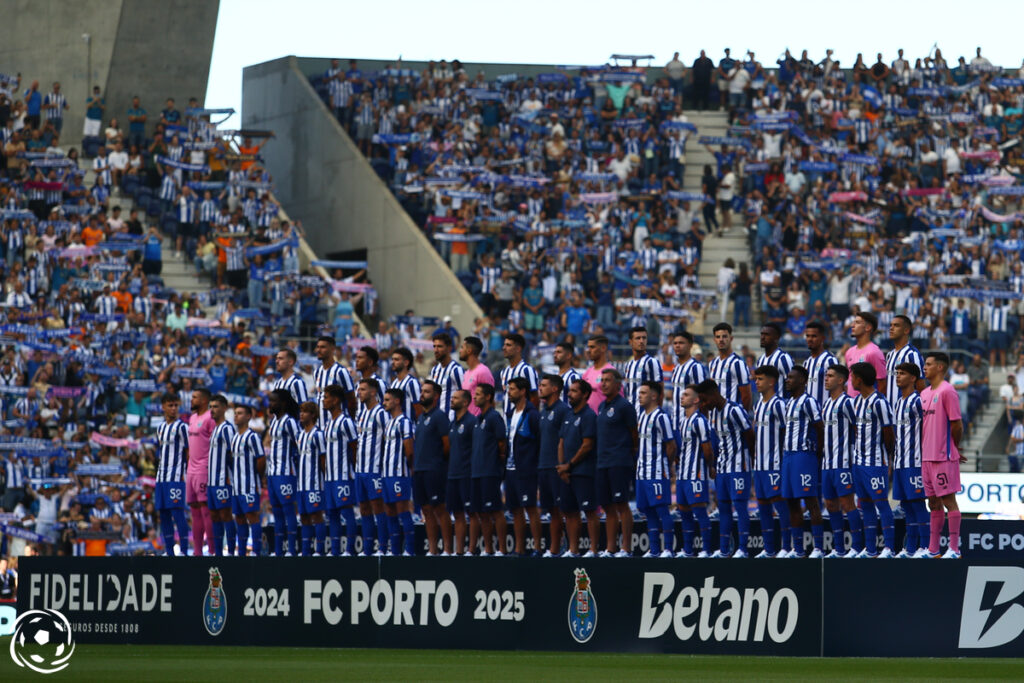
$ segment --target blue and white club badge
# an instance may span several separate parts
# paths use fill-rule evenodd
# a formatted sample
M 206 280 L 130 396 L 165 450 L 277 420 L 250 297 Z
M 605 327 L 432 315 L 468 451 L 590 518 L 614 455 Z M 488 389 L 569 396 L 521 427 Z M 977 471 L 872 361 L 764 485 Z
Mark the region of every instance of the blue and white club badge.
M 568 624 L 571 635 L 579 643 L 585 643 L 591 639 L 596 629 L 598 614 L 596 600 L 593 594 L 590 579 L 585 569 L 577 568 L 574 572 L 574 589 L 568 605 Z
M 222 584 L 222 578 L 218 568 L 213 567 L 209 568 L 209 585 L 203 601 L 203 624 L 210 636 L 216 636 L 221 633 L 226 623 L 227 610 L 225 593 Z

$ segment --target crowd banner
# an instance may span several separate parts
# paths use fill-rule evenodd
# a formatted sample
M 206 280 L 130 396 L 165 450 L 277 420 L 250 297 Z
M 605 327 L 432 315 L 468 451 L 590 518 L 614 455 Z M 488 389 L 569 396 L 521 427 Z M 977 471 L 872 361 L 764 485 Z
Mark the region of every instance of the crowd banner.
M 441 561 L 430 558 L 198 558 L 125 557 L 87 558 L 34 556 L 21 559 L 17 611 L 46 608 L 60 611 L 70 620 L 77 643 L 386 647 L 676 653 L 783 656 L 1018 656 L 1024 646 L 1024 619 L 1020 617 L 1024 570 L 1017 561 L 983 559 L 943 562 L 848 560 L 736 561 L 480 558 Z

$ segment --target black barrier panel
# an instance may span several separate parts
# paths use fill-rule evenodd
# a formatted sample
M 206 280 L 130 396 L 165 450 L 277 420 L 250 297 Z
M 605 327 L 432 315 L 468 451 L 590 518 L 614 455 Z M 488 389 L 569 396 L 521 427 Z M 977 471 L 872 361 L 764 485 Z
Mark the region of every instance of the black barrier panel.
M 821 563 L 809 561 L 676 560 L 480 558 L 204 558 L 23 558 L 18 611 L 43 607 L 60 610 L 70 619 L 78 642 L 560 650 L 580 650 L 783 655 L 818 655 L 821 650 Z
M 824 652 L 832 656 L 950 657 L 955 656 L 1018 657 L 1024 653 L 1024 568 L 1018 562 L 925 560 L 891 561 L 825 561 L 824 584 Z
M 975 558 L 980 557 L 1006 559 L 1014 558 L 1024 562 L 1024 521 L 1014 520 L 989 520 L 963 519 L 961 526 L 961 551 L 965 557 Z

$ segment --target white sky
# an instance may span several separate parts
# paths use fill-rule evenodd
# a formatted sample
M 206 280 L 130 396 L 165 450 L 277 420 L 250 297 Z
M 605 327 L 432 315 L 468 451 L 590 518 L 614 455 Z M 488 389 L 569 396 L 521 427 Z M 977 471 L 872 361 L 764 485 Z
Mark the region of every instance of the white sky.
M 446 58 L 472 62 L 563 64 L 602 64 L 614 53 L 655 55 L 654 64 L 664 64 L 678 50 L 684 62 L 691 63 L 703 48 L 716 63 L 727 46 L 736 58 L 751 48 L 764 66 L 773 65 L 788 46 L 797 58 L 803 48 L 817 62 L 830 47 L 844 66 L 852 66 L 859 51 L 870 65 L 879 51 L 889 63 L 901 46 L 909 59 L 925 56 L 936 42 L 951 65 L 960 54 L 970 59 L 978 45 L 995 65 L 1020 66 L 1024 51 L 1019 35 L 1024 6 L 1019 0 L 935 0 L 920 2 L 865 0 L 853 3 L 797 0 L 769 4 L 759 0 L 735 0 L 731 3 L 653 0 L 632 11 L 626 1 L 518 0 L 509 4 L 458 0 L 369 2 L 345 0 L 221 0 L 206 105 L 241 109 L 242 68 L 290 54 L 300 56 L 422 60 Z M 230 129 L 241 122 L 235 117 L 224 125 Z

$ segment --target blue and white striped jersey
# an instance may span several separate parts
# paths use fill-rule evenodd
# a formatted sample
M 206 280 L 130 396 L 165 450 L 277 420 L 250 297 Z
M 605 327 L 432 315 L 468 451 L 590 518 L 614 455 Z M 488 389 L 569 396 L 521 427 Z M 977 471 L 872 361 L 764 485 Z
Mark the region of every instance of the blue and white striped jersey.
M 403 414 L 412 421 L 416 420 L 417 416 L 415 412 L 414 406 L 419 402 L 421 393 L 421 385 L 419 380 L 411 374 L 407 374 L 406 377 L 400 379 L 396 377 L 391 383 L 391 388 L 404 390 L 405 396 L 403 403 Z
M 225 420 L 216 426 L 211 434 L 208 463 L 208 486 L 229 486 L 229 474 L 232 437 L 236 434 L 236 429 L 232 423 Z
M 853 400 L 844 392 L 837 398 L 827 398 L 823 406 L 822 415 L 824 426 L 823 470 L 842 469 L 848 469 L 851 465 L 851 457 L 856 427 L 856 417 Z
M 909 343 L 902 348 L 890 350 L 885 359 L 886 373 L 886 398 L 893 407 L 900 397 L 901 392 L 896 383 L 896 368 L 902 363 L 913 363 L 921 370 L 923 378 L 923 356 L 916 347 Z
M 712 429 L 708 420 L 699 410 L 696 410 L 688 417 L 683 414 L 682 421 L 677 423 L 681 441 L 677 479 L 681 480 L 685 479 L 702 480 L 708 478 L 707 465 L 703 452 L 703 444 L 712 442 Z
M 397 417 L 389 417 L 385 430 L 384 454 L 381 466 L 381 475 L 387 477 L 406 477 L 410 476 L 409 464 L 405 454 L 404 444 L 407 439 L 412 439 L 414 435 L 414 425 L 406 415 L 402 414 Z
M 187 457 L 185 453 L 188 447 L 188 427 L 182 420 L 178 419 L 173 422 L 161 424 L 157 429 L 158 453 L 157 482 L 184 482 L 186 461 Z
M 273 390 L 283 389 L 289 392 L 296 402 L 300 404 L 309 400 L 307 387 L 304 381 L 297 373 L 293 373 L 289 378 L 280 377 L 274 383 Z
M 650 381 L 663 382 L 662 368 L 656 359 L 648 354 L 638 359 L 632 359 L 627 362 L 624 371 L 624 381 L 623 390 L 625 398 L 632 403 L 639 414 L 638 393 L 639 388 L 644 381 Z
M 377 399 L 378 405 L 382 405 L 387 385 L 384 379 L 379 375 L 375 373 L 368 378 L 372 386 L 375 382 L 377 389 Z M 357 402 L 357 414 L 356 419 L 358 425 L 359 419 L 365 411 L 365 405 L 361 402 Z
M 797 397 L 789 400 L 785 407 L 785 438 L 782 449 L 787 452 L 812 452 L 816 450 L 816 432 L 811 428 L 813 424 L 821 421 L 821 414 L 820 407 L 816 400 L 805 392 Z
M 508 387 L 511 380 L 518 377 L 523 377 L 527 379 L 529 383 L 529 389 L 531 393 L 537 391 L 539 382 L 538 375 L 535 369 L 524 361 L 520 360 L 515 366 L 509 366 L 502 369 L 500 373 L 500 379 L 501 387 L 504 393 L 503 402 L 503 415 L 508 419 L 512 412 L 513 407 L 508 395 Z
M 321 411 L 321 416 L 318 426 L 323 430 L 327 422 L 331 419 L 329 414 L 323 408 L 323 389 L 331 385 L 337 384 L 347 393 L 353 392 L 355 387 L 352 377 L 347 368 L 333 361 L 328 367 L 319 366 L 314 369 L 314 385 L 317 391 L 317 401 Z M 341 407 L 343 414 L 347 414 L 348 407 L 343 400 Z
M 740 399 L 739 386 L 749 385 L 751 380 L 749 371 L 744 360 L 735 352 L 723 359 L 717 356 L 709 362 L 709 376 L 715 380 L 723 397 L 728 401 L 738 403 Z
M 232 437 L 231 444 L 232 461 L 231 480 L 233 495 L 260 495 L 260 480 L 257 469 L 257 459 L 265 457 L 263 445 L 258 435 L 252 429 L 248 429 L 244 432 L 237 433 Z
M 776 381 L 775 391 L 777 396 L 781 398 L 787 398 L 784 387 L 784 383 L 787 376 L 794 366 L 794 362 L 791 355 L 781 349 L 777 349 L 768 355 L 762 354 L 756 361 L 755 367 L 759 367 L 767 365 L 771 366 L 777 369 L 779 373 L 779 377 Z
M 716 455 L 716 469 L 719 474 L 745 472 L 749 470 L 749 458 L 742 435 L 745 431 L 750 430 L 752 426 L 746 411 L 738 402 L 728 401 L 722 409 L 714 408 L 710 411 L 709 420 L 712 428 L 718 439 L 718 451 Z
M 381 461 L 384 444 L 384 433 L 388 422 L 389 416 L 379 404 L 375 405 L 372 409 L 366 409 L 364 404 L 361 404 L 361 414 L 357 417 L 358 437 L 356 467 L 356 472 L 362 474 L 381 474 Z
M 838 360 L 831 352 L 826 350 L 817 356 L 810 356 L 804 360 L 803 365 L 808 373 L 807 393 L 817 401 L 822 406 L 829 397 L 824 385 L 825 375 L 829 367 L 838 364 Z
M 672 372 L 670 380 L 671 387 L 665 387 L 672 390 L 672 405 L 671 412 L 674 424 L 679 426 L 684 418 L 685 411 L 680 404 L 680 400 L 685 387 L 691 384 L 698 384 L 708 378 L 708 370 L 703 364 L 692 358 L 688 358 L 685 363 L 677 363 Z
M 272 418 L 269 428 L 270 444 L 270 452 L 266 460 L 266 476 L 294 476 L 297 453 L 296 443 L 301 429 L 297 420 L 287 414 L 279 418 L 277 417 Z
M 19 459 L 12 455 L 7 458 L 4 462 L 6 473 L 7 490 L 15 490 L 23 488 L 25 484 L 25 475 L 23 466 Z
M 570 367 L 568 370 L 560 375 L 563 381 L 563 387 L 561 399 L 567 406 L 569 403 L 569 399 L 568 395 L 569 389 L 572 383 L 577 380 L 582 379 L 581 373 L 575 367 Z
M 895 439 L 893 465 L 894 469 L 920 468 L 922 464 L 922 436 L 921 432 L 923 413 L 920 395 L 916 391 L 908 397 L 899 396 L 894 405 Z
M 636 467 L 636 479 L 641 480 L 657 480 L 669 478 L 670 473 L 666 445 L 674 439 L 674 432 L 669 415 L 658 407 L 649 412 L 641 411 L 638 415 L 639 450 Z
M 783 444 L 783 432 L 785 425 L 785 402 L 774 394 L 767 402 L 761 397 L 755 406 L 754 413 L 755 444 L 754 471 L 780 471 L 781 467 Z
M 320 457 L 326 455 L 327 450 L 323 432 L 315 426 L 310 430 L 301 430 L 298 437 L 298 464 L 297 491 L 322 491 L 324 478 L 320 462 Z
M 353 468 L 350 459 L 350 444 L 358 442 L 358 434 L 355 422 L 343 412 L 339 417 L 330 419 L 324 431 L 327 445 L 327 455 L 325 473 L 325 480 L 330 482 L 343 481 L 353 479 Z
M 883 427 L 892 427 L 892 409 L 887 400 L 876 391 L 866 398 L 860 395 L 854 398 L 854 408 L 856 416 L 856 426 L 854 456 L 853 464 L 857 466 L 888 466 L 889 458 L 883 440 Z

